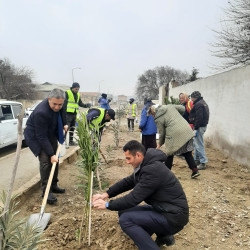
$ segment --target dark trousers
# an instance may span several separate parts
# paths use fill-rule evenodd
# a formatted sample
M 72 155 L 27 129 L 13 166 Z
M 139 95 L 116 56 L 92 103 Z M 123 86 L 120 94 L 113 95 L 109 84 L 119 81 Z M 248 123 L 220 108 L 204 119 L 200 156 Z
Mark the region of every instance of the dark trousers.
M 192 154 L 192 151 L 188 151 L 190 152 L 183 153 L 182 156 L 184 156 L 186 161 L 188 165 L 191 170 L 195 169 L 195 171 L 197 167 Z M 172 168 L 174 155 L 170 155 L 169 157 L 168 155 L 166 162 L 165 161 L 166 166 L 170 169 Z
M 156 140 L 156 134 L 152 135 L 143 135 L 142 133 L 142 143 L 147 151 L 148 148 L 155 148 L 157 147 Z
M 45 151 L 43 150 L 41 150 L 41 152 L 39 156 L 40 168 L 40 172 L 41 180 L 42 190 L 45 191 L 50 174 L 52 166 L 51 161 L 51 157 L 47 155 Z M 53 187 L 57 186 L 58 178 L 58 169 L 59 161 L 56 166 L 55 171 L 53 177 L 51 186 Z M 56 154 L 57 146 L 57 140 L 55 137 L 55 139 L 51 141 L 52 146 L 55 154 Z
M 131 127 L 132 129 L 133 132 L 134 130 L 134 119 L 131 119 L 127 118 L 128 123 L 128 127 L 129 131 Z M 131 123 L 131 126 L 130 125 Z
M 77 114 L 75 113 L 67 113 L 66 116 L 66 122 L 69 128 L 69 142 L 72 142 L 73 140 L 74 132 L 75 128 L 76 118 Z
M 171 229 L 169 224 L 165 216 L 155 211 L 152 207 L 147 205 L 138 206 L 125 210 L 119 211 L 119 223 L 122 229 L 134 242 L 140 250 L 158 250 L 160 249 L 150 236 L 154 234 L 161 237 L 166 235 L 170 235 Z

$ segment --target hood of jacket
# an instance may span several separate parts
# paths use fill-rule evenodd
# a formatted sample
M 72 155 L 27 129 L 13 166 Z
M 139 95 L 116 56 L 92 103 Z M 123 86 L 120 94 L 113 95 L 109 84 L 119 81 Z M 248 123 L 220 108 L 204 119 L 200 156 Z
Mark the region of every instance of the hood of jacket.
M 162 151 L 158 149 L 150 148 L 146 151 L 146 153 L 143 160 L 142 164 L 141 164 L 142 166 L 150 164 L 155 162 L 156 161 L 165 162 L 167 159 L 167 155 Z
M 167 112 L 168 108 L 168 106 L 171 106 L 169 105 L 174 106 L 170 104 L 168 105 L 164 105 L 160 106 L 157 110 L 156 108 L 155 120 L 156 119 L 162 116 Z

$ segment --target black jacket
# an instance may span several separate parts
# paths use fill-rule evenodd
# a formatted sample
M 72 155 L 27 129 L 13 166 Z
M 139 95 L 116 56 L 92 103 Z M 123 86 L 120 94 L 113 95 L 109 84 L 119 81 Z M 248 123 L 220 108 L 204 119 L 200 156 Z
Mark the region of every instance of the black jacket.
M 166 154 L 160 150 L 151 148 L 147 150 L 147 151 L 144 159 L 139 168 L 131 175 L 123 179 L 109 188 L 107 192 L 110 198 L 129 190 L 133 189 L 131 192 L 124 196 L 116 199 L 109 202 L 109 209 L 119 211 L 133 207 L 139 204 L 143 201 L 150 205 L 158 212 L 163 214 L 171 225 L 172 231 L 173 234 L 179 231 L 188 223 L 189 211 L 187 200 L 184 192 L 180 183 L 173 173 L 166 167 L 165 162 L 167 158 Z
M 203 99 L 203 97 L 199 97 L 201 98 L 197 98 L 197 100 L 193 102 L 193 108 L 191 109 L 189 117 L 190 123 L 194 125 L 194 129 L 197 130 L 201 127 L 203 127 L 207 126 L 209 119 L 209 108 L 207 104 Z
M 31 114 L 27 121 L 25 131 L 24 129 L 24 134 L 26 142 L 29 147 L 36 157 L 40 154 L 41 150 L 43 150 L 50 156 L 54 155 L 55 153 L 53 149 L 52 144 L 58 137 L 58 112 L 55 112 L 50 108 L 47 98 L 41 102 L 35 109 Z M 62 119 L 63 125 L 66 125 L 66 122 L 64 118 L 63 112 L 65 112 L 62 108 L 59 112 L 60 112 Z

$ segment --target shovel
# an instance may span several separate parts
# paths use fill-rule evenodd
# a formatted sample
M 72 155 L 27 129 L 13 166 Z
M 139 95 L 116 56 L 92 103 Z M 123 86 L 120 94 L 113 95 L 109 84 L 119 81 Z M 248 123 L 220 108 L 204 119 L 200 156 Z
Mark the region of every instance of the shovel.
M 38 227 L 43 231 L 46 227 L 50 219 L 51 215 L 50 213 L 44 213 L 46 204 L 52 181 L 55 169 L 57 163 L 55 161 L 52 166 L 48 182 L 46 188 L 41 208 L 40 213 L 34 214 L 31 215 L 28 221 L 28 224 L 33 225 L 36 227 Z M 58 158 L 61 146 L 61 145 L 60 143 L 57 149 L 56 156 Z

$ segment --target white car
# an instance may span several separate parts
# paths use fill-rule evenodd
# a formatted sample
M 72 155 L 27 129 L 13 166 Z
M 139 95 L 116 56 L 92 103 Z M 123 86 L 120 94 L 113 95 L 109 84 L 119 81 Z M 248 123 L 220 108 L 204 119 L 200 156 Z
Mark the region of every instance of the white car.
M 31 108 L 26 108 L 25 111 L 25 116 L 28 117 L 29 117 L 34 110 L 41 101 L 37 102 L 34 104 L 33 105 Z
M 22 110 L 22 103 L 18 102 L 10 101 L 0 101 L 0 148 L 2 148 L 12 144 L 17 143 L 18 131 L 18 122 L 17 115 L 20 115 Z M 24 116 L 22 126 L 24 131 L 24 129 L 28 118 Z M 23 135 L 23 139 L 24 141 L 24 137 Z

